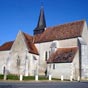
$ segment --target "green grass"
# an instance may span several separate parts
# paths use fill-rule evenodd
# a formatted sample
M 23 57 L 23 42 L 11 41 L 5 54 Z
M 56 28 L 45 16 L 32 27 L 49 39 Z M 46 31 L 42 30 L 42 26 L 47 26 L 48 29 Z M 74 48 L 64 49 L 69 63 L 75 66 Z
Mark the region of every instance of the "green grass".
M 35 76 L 23 76 L 23 80 L 35 80 Z M 47 80 L 49 79 L 43 76 L 39 76 L 39 80 Z
M 49 79 L 44 76 L 39 76 L 39 80 L 47 80 Z
M 7 80 L 19 80 L 20 77 L 17 75 L 8 74 L 7 76 Z M 35 76 L 23 76 L 23 80 L 26 80 L 24 81 L 29 80 L 35 80 Z M 48 80 L 48 78 L 44 76 L 39 76 L 39 80 Z M 0 80 L 4 79 L 4 75 L 2 74 L 0 74 Z M 59 80 L 61 79 L 53 78 L 51 79 L 54 80 L 60 81 Z
M 33 76 L 23 76 L 23 80 L 35 80 L 35 77 Z
M 8 76 L 7 74 L 7 80 L 19 80 L 19 77 L 16 75 L 9 74 Z M 4 75 L 2 74 L 0 74 L 0 80 L 3 79 L 4 79 Z
M 16 75 L 9 74 L 8 76 L 7 74 L 7 80 L 19 80 L 19 77 Z

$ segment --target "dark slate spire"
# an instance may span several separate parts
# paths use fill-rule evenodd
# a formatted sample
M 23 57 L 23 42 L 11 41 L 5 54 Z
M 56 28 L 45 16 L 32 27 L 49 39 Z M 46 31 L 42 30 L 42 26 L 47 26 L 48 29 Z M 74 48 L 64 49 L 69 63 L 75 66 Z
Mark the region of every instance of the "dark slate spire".
M 43 6 L 41 6 L 40 13 L 37 26 L 34 30 L 34 35 L 39 34 L 44 32 L 46 25 L 45 17 L 44 14 L 44 10 Z

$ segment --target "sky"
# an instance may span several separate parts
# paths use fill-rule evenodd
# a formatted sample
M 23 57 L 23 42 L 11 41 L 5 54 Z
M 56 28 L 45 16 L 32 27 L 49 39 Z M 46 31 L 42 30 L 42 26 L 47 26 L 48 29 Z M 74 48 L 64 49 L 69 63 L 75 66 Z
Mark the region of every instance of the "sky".
M 6 42 L 9 41 L 15 40 L 16 36 L 19 31 L 20 30 L 31 35 L 33 35 L 33 31 L 37 24 L 40 11 L 41 6 L 41 2 L 43 2 L 44 9 L 46 21 L 47 27 L 58 25 L 70 22 L 81 20 L 86 20 L 88 24 L 88 0 L 0 0 L 0 45 L 1 45 Z

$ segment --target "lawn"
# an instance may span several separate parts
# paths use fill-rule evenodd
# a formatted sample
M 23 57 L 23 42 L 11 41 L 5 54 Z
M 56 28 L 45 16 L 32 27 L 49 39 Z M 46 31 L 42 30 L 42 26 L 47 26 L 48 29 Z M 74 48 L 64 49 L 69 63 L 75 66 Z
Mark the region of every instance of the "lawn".
M 17 75 L 14 75 L 10 74 L 8 75 L 7 76 L 7 80 L 19 80 L 21 78 Z M 35 80 L 35 76 L 23 76 L 23 80 Z M 44 76 L 39 76 L 39 78 L 37 79 L 42 80 L 48 80 L 48 78 Z M 4 79 L 4 75 L 0 74 L 0 80 L 3 80 Z M 52 80 L 57 80 L 57 81 L 61 79 L 52 78 Z

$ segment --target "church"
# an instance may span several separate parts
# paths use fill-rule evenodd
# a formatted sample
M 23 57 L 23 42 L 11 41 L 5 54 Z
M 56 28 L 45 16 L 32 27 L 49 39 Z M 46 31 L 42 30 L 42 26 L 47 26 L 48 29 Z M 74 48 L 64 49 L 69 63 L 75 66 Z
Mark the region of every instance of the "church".
M 64 79 L 70 79 L 70 75 L 72 78 L 72 79 L 77 80 L 79 76 L 80 79 L 88 79 L 88 37 L 87 39 L 88 35 L 87 24 L 85 20 L 83 20 L 67 23 L 55 26 L 50 27 L 46 27 L 46 22 L 44 12 L 44 8 L 42 7 L 41 6 L 40 13 L 37 25 L 34 29 L 34 33 L 33 36 L 30 35 L 21 31 L 19 31 L 17 35 L 15 40 L 13 41 L 6 42 L 0 46 L 0 74 L 4 74 L 5 71 L 7 75 L 8 74 L 12 74 L 19 75 L 21 74 L 25 76 L 33 76 L 37 74 L 38 76 L 43 75 L 48 76 L 50 73 L 52 76 L 52 78 L 60 78 L 62 75 Z

